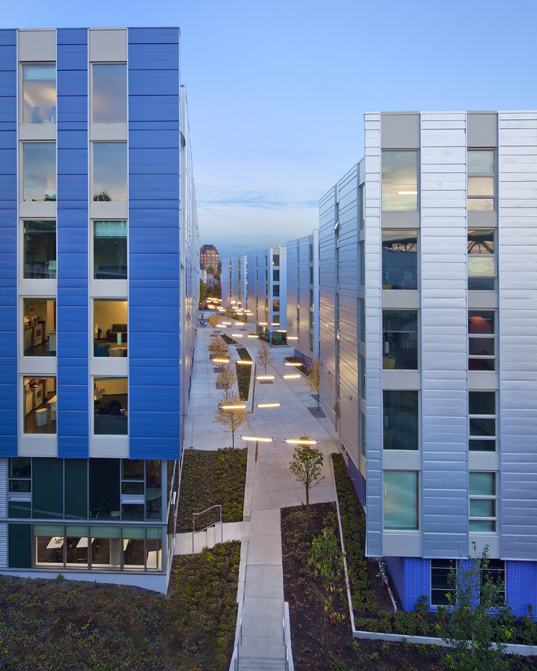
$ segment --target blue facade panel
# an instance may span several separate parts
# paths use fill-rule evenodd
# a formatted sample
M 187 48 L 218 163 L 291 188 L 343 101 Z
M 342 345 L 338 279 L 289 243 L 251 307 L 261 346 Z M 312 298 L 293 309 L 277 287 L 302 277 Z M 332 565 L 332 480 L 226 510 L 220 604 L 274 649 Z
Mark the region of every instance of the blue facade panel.
M 349 456 L 347 465 L 348 471 L 361 504 L 365 507 L 366 495 L 366 480 L 358 468 L 354 463 L 351 457 Z
M 430 601 L 431 580 L 430 559 L 417 558 L 413 557 L 404 557 L 404 596 L 403 607 L 405 611 L 410 611 L 415 609 L 415 604 L 421 596 L 426 595 Z
M 16 128 L 17 112 L 16 92 L 17 70 L 16 30 L 0 30 L 0 227 L 0 237 L 1 241 L 0 260 L 0 368 L 0 457 L 8 457 L 17 456 L 17 318 L 16 314 L 17 302 L 17 148 Z
M 88 130 L 87 108 L 88 74 L 88 45 L 87 30 L 58 29 L 57 33 L 58 47 L 57 53 L 58 139 L 57 143 L 58 159 L 57 194 L 58 280 L 57 314 L 58 336 L 57 422 L 58 440 L 58 458 L 85 458 L 89 457 L 88 416 L 89 393 L 88 386 Z
M 179 281 L 180 274 L 179 205 L 180 100 L 179 95 L 179 31 L 175 29 L 128 29 L 129 109 L 129 355 L 130 458 L 178 459 L 180 455 L 180 428 Z M 154 77 L 151 72 L 155 70 L 167 70 Z

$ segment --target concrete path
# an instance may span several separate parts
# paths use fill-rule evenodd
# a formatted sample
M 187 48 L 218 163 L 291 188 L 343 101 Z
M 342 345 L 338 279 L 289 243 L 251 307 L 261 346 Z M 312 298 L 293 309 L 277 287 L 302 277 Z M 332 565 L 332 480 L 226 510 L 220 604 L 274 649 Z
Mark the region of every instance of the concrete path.
M 239 667 L 241 671 L 281 671 L 284 667 L 283 622 L 284 606 L 280 508 L 305 504 L 305 492 L 290 473 L 289 466 L 295 445 L 284 443 L 283 439 L 298 439 L 306 435 L 321 443 L 317 446 L 325 456 L 323 471 L 325 479 L 309 493 L 311 503 L 335 501 L 335 490 L 328 459 L 331 453 L 339 450 L 339 441 L 327 418 L 317 418 L 308 410 L 317 406 L 305 378 L 283 379 L 283 375 L 297 372 L 286 365 L 284 359 L 293 353 L 292 347 L 277 347 L 273 350 L 275 362 L 266 373 L 276 377 L 270 384 L 255 384 L 255 402 L 249 428 L 239 430 L 239 435 L 275 438 L 274 442 L 259 442 L 249 463 L 253 468 L 251 513 L 247 537 L 243 535 L 243 550 L 241 554 L 241 574 L 245 577 L 242 639 Z M 185 426 L 186 445 L 199 449 L 212 450 L 231 445 L 231 435 L 212 421 L 221 393 L 216 390 L 215 382 L 217 375 L 209 361 L 208 347 L 212 328 L 198 328 L 190 405 Z M 256 331 L 253 324 L 221 328 L 225 334 L 243 333 L 239 345 L 247 347 L 254 361 L 259 341 L 245 336 Z M 256 408 L 259 403 L 280 403 L 280 407 Z M 254 444 L 242 441 L 236 437 L 236 446 L 249 446 L 251 452 Z M 229 347 L 233 360 L 238 359 L 234 347 Z M 257 376 L 265 372 L 258 367 Z M 240 584 L 239 599 L 243 590 Z

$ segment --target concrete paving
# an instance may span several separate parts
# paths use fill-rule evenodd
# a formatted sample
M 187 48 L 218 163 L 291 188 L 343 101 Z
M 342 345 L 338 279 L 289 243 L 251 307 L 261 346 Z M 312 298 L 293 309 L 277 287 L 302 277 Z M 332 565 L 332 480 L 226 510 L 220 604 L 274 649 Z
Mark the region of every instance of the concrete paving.
M 317 446 L 325 457 L 323 468 L 324 480 L 310 492 L 310 503 L 335 501 L 335 491 L 328 455 L 339 450 L 340 442 L 327 418 L 313 416 L 309 409 L 318 407 L 304 376 L 294 379 L 283 379 L 283 375 L 297 372 L 285 364 L 285 357 L 293 354 L 292 347 L 273 347 L 274 364 L 267 369 L 267 374 L 276 376 L 272 384 L 255 384 L 254 406 L 249 427 L 240 428 L 238 435 L 272 438 L 274 442 L 258 442 L 255 447 L 235 436 L 236 447 L 250 446 L 249 468 L 253 467 L 253 475 L 248 473 L 252 483 L 250 523 L 236 533 L 242 533 L 241 573 L 244 577 L 244 586 L 240 584 L 238 599 L 244 598 L 242 638 L 239 667 L 241 671 L 278 671 L 284 668 L 283 622 L 284 608 L 282 554 L 280 522 L 281 508 L 305 504 L 305 490 L 290 473 L 289 466 L 295 445 L 282 442 L 286 439 L 297 439 L 307 436 L 321 443 Z M 213 329 L 198 328 L 190 403 L 185 423 L 185 445 L 197 449 L 212 450 L 231 445 L 231 435 L 212 420 L 222 393 L 216 390 L 215 382 L 217 375 L 209 361 L 208 347 Z M 241 333 L 240 346 L 247 347 L 254 361 L 259 341 L 245 336 L 256 332 L 253 324 L 218 329 L 226 334 Z M 279 407 L 257 408 L 260 403 L 281 403 Z M 231 360 L 238 360 L 235 347 L 230 346 Z M 258 365 L 257 375 L 266 374 Z M 247 333 L 238 329 L 247 328 Z

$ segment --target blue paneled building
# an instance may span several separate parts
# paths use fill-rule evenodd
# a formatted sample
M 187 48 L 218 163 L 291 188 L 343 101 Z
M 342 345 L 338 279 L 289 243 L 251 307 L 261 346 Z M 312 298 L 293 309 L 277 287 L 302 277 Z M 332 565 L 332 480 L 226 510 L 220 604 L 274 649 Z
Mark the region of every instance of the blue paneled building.
M 181 447 L 182 418 L 186 412 L 193 356 L 199 285 L 199 246 L 185 90 L 180 81 L 180 33 L 178 28 L 0 30 L 0 572 L 26 576 L 57 576 L 139 585 L 165 592 L 172 558 Z

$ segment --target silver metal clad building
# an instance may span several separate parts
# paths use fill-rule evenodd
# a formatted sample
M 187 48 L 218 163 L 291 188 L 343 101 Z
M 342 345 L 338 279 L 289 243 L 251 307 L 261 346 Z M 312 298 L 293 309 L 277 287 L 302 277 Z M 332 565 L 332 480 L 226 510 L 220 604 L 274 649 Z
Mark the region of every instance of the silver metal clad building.
M 426 593 L 434 607 L 443 602 L 446 592 L 439 587 L 447 559 L 467 554 L 474 540 L 480 548 L 488 544 L 495 569 L 502 572 L 509 601 L 521 615 L 529 603 L 537 604 L 537 301 L 537 112 L 413 112 L 365 114 L 365 157 L 320 200 L 320 309 L 322 376 L 321 402 L 347 450 L 349 471 L 367 513 L 367 555 L 387 557 L 392 577 L 406 609 L 412 609 L 418 597 Z

